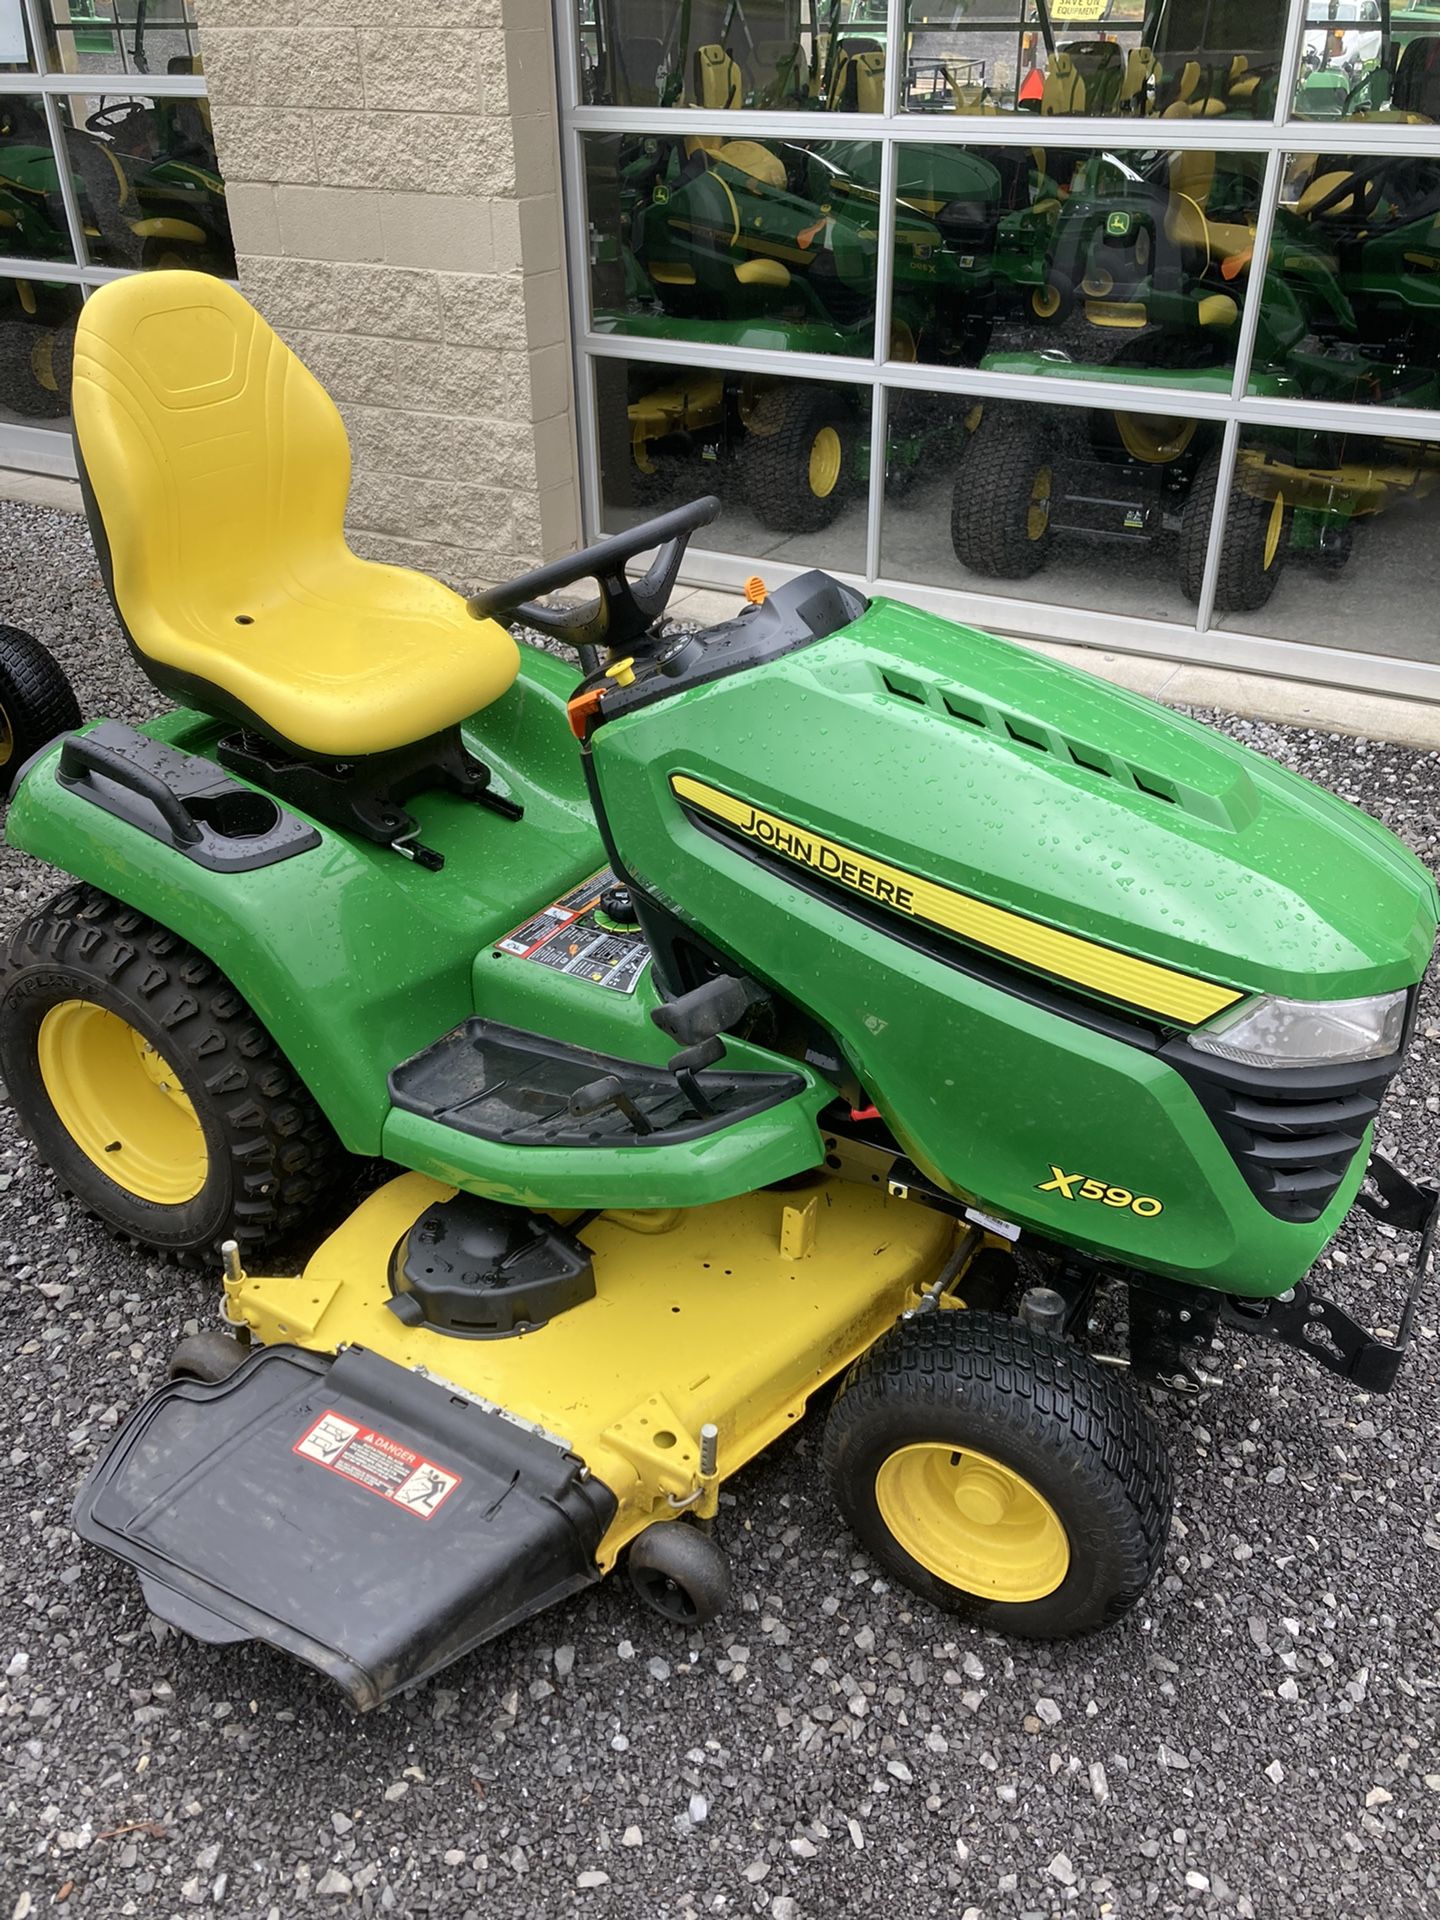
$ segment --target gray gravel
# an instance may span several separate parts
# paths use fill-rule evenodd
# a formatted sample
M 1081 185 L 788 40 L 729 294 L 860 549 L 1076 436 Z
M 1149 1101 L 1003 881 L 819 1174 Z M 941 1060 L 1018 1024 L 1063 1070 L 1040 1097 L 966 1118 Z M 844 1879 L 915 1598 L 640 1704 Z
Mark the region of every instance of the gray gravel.
M 36 1915 L 322 1914 L 675 1916 L 755 1912 L 786 1920 L 887 1909 L 898 1917 L 1224 1915 L 1372 1920 L 1440 1914 L 1440 1746 L 1435 1588 L 1440 1555 L 1436 1293 L 1423 1305 L 1419 1345 L 1391 1400 L 1369 1400 L 1281 1354 L 1226 1352 L 1223 1383 L 1198 1402 L 1160 1404 L 1177 1463 L 1177 1511 L 1168 1560 L 1148 1603 L 1106 1638 L 1066 1647 L 1011 1646 L 954 1624 L 884 1585 L 837 1523 L 818 1485 L 815 1434 L 805 1431 L 742 1475 L 722 1509 L 739 1599 L 731 1617 L 688 1639 L 634 1609 L 618 1582 L 562 1607 L 454 1668 L 438 1684 L 361 1721 L 304 1671 L 262 1650 L 208 1651 L 148 1619 L 132 1580 L 76 1545 L 65 1518 L 78 1479 L 183 1334 L 213 1313 L 213 1285 L 120 1248 L 70 1211 L 7 1118 L 0 1115 L 0 1458 L 0 1920 Z M 141 712 L 150 694 L 122 654 L 78 520 L 0 504 L 0 617 L 38 632 L 75 676 L 85 711 Z M 1364 804 L 1435 861 L 1438 756 L 1207 714 L 1215 724 Z M 1383 1142 L 1412 1166 L 1434 1166 L 1440 1014 L 1431 993 L 1412 1060 L 1389 1101 Z M 1328 1256 L 1322 1281 L 1375 1323 L 1393 1323 L 1404 1243 L 1357 1225 Z M 55 877 L 7 850 L 0 857 L 6 927 L 55 889 Z

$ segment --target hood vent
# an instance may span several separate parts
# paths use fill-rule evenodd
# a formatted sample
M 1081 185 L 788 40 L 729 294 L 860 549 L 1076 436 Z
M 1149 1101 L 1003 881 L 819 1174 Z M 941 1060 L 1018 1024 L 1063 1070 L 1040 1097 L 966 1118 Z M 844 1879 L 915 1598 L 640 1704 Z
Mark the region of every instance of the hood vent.
M 1072 738 L 1030 716 L 1022 716 L 979 700 L 976 696 L 927 682 L 887 667 L 879 672 L 884 691 L 909 703 L 928 707 L 951 719 L 1024 748 L 1167 805 L 1180 806 L 1196 817 L 1232 830 L 1237 824 L 1232 810 L 1221 797 L 1189 787 L 1099 747 Z

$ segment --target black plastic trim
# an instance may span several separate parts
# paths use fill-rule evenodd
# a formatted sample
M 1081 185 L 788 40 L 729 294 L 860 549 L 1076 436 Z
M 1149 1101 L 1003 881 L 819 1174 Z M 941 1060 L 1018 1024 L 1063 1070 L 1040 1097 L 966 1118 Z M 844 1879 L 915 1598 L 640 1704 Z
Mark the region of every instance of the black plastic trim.
M 1226 1060 L 1193 1047 L 1181 1037 L 1163 1044 L 1160 1055 L 1183 1077 L 1201 1103 L 1255 1197 L 1276 1218 L 1304 1225 L 1319 1219 L 1335 1196 L 1379 1111 L 1389 1083 L 1403 1063 L 1411 1039 L 1418 1001 L 1418 989 L 1411 989 L 1402 1039 L 1396 1052 L 1380 1060 L 1328 1066 L 1262 1068 Z
M 679 693 L 781 657 L 827 637 L 858 620 L 869 608 L 869 598 L 814 568 L 769 593 L 762 603 L 747 608 L 732 620 L 669 643 L 661 641 L 634 656 L 636 679 L 623 688 L 600 672 L 587 677 L 577 691 L 602 685 L 605 695 L 591 729 Z
M 152 1612 L 198 1638 L 220 1645 L 258 1639 L 291 1654 L 335 1682 L 358 1709 L 370 1708 L 599 1577 L 594 1555 L 615 1513 L 615 1497 L 560 1443 L 439 1381 L 355 1347 L 336 1358 L 277 1345 L 260 1351 L 222 1382 L 173 1381 L 158 1389 L 133 1413 L 79 1491 L 72 1520 L 80 1537 L 135 1570 Z M 352 1428 L 369 1430 L 455 1481 L 428 1513 L 296 1449 L 328 1411 Z
M 692 1078 L 710 1111 L 698 1111 L 679 1075 L 664 1068 L 595 1052 L 547 1036 L 473 1017 L 392 1071 L 388 1085 L 393 1105 L 469 1135 L 511 1146 L 566 1147 L 662 1146 L 705 1137 L 801 1094 L 806 1083 L 798 1073 L 748 1071 L 698 1072 Z M 602 1104 L 572 1109 L 572 1101 L 604 1080 L 616 1083 L 614 1095 Z
M 60 786 L 208 871 L 240 874 L 268 867 L 320 847 L 323 837 L 312 824 L 283 809 L 275 798 L 235 779 L 212 761 L 180 750 L 115 720 L 103 720 L 85 732 L 65 735 L 54 777 Z

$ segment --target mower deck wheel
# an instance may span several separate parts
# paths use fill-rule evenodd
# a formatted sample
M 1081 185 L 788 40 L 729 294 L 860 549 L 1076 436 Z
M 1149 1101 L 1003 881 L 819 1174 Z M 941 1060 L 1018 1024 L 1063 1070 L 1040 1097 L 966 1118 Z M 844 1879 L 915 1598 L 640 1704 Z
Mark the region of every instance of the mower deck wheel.
M 210 1383 L 224 1381 L 249 1358 L 250 1349 L 235 1338 L 217 1329 L 209 1329 L 187 1337 L 179 1343 L 172 1354 L 167 1371 L 170 1380 L 187 1379 Z
M 78 727 L 82 723 L 78 703 L 63 669 L 40 642 L 19 628 L 0 624 L 0 798 L 8 797 L 16 773 L 28 758 L 60 734 Z
M 706 1623 L 724 1611 L 730 1602 L 732 1579 L 727 1558 L 711 1537 L 686 1521 L 660 1521 L 646 1528 L 631 1545 L 627 1562 L 630 1581 L 638 1597 L 655 1612 L 678 1624 L 692 1626 Z
M 142 1245 L 177 1258 L 211 1255 L 230 1237 L 251 1254 L 310 1217 L 337 1180 L 342 1154 L 328 1122 L 241 996 L 206 958 L 171 932 L 91 886 L 73 886 L 20 925 L 0 960 L 0 1069 L 18 1118 L 64 1186 L 108 1226 Z
M 1051 542 L 1052 446 L 1043 425 L 1003 406 L 987 407 L 958 462 L 952 497 L 951 530 L 955 557 L 972 572 L 987 577 L 1014 579 L 1028 578 L 1044 566 Z
M 1020 1637 L 1065 1639 L 1110 1625 L 1139 1599 L 1160 1563 L 1170 1520 L 1170 1470 L 1162 1440 L 1129 1385 L 1070 1342 L 996 1313 L 941 1311 L 901 1323 L 856 1362 L 828 1416 L 824 1446 L 825 1471 L 841 1515 L 864 1546 L 898 1580 L 945 1610 Z

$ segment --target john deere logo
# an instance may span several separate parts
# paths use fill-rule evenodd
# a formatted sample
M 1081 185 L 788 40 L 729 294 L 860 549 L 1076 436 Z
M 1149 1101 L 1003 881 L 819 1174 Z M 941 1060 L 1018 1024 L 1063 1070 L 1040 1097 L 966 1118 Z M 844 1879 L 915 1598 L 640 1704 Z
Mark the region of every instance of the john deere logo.
M 1126 212 L 1111 212 L 1106 218 L 1106 233 L 1111 236 L 1122 237 L 1129 232 L 1132 217 Z
M 901 918 L 917 921 L 1071 983 L 1186 1024 L 1197 1024 L 1240 998 L 1238 991 L 1124 954 L 929 879 L 837 841 L 685 774 L 670 775 L 672 791 L 685 806 L 725 826 L 747 843 L 817 875 L 849 893 L 864 896 Z

